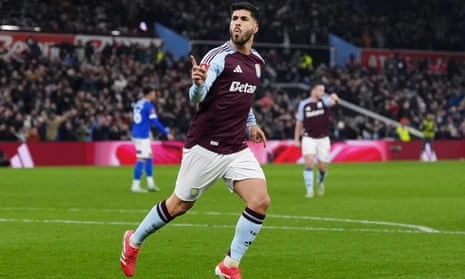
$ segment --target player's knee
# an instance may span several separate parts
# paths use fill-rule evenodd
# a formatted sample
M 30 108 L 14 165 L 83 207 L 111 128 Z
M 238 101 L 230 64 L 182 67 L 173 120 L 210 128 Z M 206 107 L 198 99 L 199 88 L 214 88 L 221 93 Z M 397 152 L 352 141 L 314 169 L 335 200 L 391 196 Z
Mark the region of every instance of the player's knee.
M 271 199 L 269 195 L 267 194 L 255 198 L 248 202 L 247 206 L 251 209 L 258 213 L 263 214 L 265 214 L 271 203 Z

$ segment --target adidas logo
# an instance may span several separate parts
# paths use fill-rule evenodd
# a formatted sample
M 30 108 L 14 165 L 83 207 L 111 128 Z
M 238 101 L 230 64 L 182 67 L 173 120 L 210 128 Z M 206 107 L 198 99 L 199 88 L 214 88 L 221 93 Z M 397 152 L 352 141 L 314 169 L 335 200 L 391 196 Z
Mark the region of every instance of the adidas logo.
M 236 73 L 243 73 L 242 69 L 241 69 L 240 65 L 238 65 L 234 68 L 233 72 Z
M 34 163 L 31 156 L 30 152 L 26 144 L 22 144 L 18 147 L 17 151 L 18 153 L 11 158 L 10 163 L 11 167 L 16 168 L 32 168 L 34 167 Z

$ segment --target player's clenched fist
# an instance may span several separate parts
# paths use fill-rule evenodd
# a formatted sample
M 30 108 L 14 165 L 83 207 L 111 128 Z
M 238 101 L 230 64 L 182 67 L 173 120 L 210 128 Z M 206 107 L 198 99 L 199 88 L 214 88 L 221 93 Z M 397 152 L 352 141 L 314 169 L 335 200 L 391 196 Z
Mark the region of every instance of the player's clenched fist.
M 207 69 L 201 65 L 199 66 L 194 56 L 190 55 L 190 59 L 192 64 L 192 71 L 191 76 L 196 85 L 202 85 L 205 80 L 206 80 L 207 74 Z

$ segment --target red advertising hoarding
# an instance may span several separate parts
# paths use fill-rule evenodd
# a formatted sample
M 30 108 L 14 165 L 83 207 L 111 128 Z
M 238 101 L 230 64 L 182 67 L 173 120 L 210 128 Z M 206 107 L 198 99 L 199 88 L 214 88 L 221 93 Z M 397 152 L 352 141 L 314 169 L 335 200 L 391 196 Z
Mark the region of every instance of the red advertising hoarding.
M 86 165 L 101 166 L 112 166 L 133 165 L 136 159 L 134 147 L 131 142 L 120 141 L 112 142 L 73 142 L 69 143 L 65 142 L 15 143 L 0 142 L 0 149 L 10 161 L 10 165 L 16 168 L 42 166 L 82 166 Z M 378 162 L 394 160 L 419 160 L 423 142 L 417 141 L 406 143 L 394 141 L 383 141 L 352 141 L 336 142 L 332 144 L 330 158 L 333 163 L 344 162 Z M 266 148 L 259 144 L 248 143 L 251 149 L 261 164 L 274 163 L 303 163 L 301 150 L 293 145 L 293 141 L 269 141 Z M 152 143 L 152 148 L 155 164 L 172 164 L 177 165 L 181 163 L 183 143 L 179 141 L 157 141 Z M 438 159 L 465 159 L 465 141 L 439 141 L 434 144 Z
M 362 49 L 361 54 L 361 62 L 363 66 L 371 68 L 375 68 L 379 71 L 383 68 L 385 60 L 389 57 L 394 57 L 395 54 L 399 54 L 406 61 L 408 66 L 410 67 L 414 65 L 415 61 L 422 59 L 430 60 L 435 64 L 440 58 L 443 62 L 450 58 L 461 60 L 465 60 L 465 53 L 457 52 L 426 51 L 414 50 L 407 50 L 385 49 Z
M 119 44 L 124 43 L 130 44 L 135 43 L 147 47 L 152 43 L 157 46 L 161 45 L 162 40 L 158 38 L 140 37 L 110 36 L 98 36 L 94 35 L 50 33 L 24 32 L 0 32 L 0 47 L 6 50 L 4 57 L 7 61 L 13 56 L 18 55 L 27 50 L 28 50 L 27 39 L 30 38 L 34 39 L 38 44 L 42 52 L 42 55 L 52 58 L 58 57 L 60 49 L 55 46 L 64 42 L 75 44 L 79 41 L 81 41 L 83 45 L 90 41 L 96 50 L 102 50 L 106 43 L 111 43 L 114 41 Z

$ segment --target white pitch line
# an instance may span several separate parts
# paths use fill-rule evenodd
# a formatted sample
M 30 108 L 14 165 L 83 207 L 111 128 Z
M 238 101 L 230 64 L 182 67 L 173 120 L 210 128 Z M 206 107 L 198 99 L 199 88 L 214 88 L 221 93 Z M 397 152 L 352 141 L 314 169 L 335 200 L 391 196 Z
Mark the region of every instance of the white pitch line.
M 381 221 L 361 220 L 342 218 L 321 217 L 307 216 L 284 215 L 272 214 L 267 214 L 267 218 L 287 219 L 300 220 L 308 220 L 332 222 L 353 223 L 375 225 L 380 225 L 387 226 L 408 228 L 418 230 L 423 232 L 432 233 L 436 233 L 440 231 L 426 226 L 393 222 Z M 45 208 L 23 208 L 7 207 L 1 208 L 0 206 L 0 210 L 19 211 L 53 211 L 64 210 L 72 212 L 104 212 L 109 213 L 113 212 L 118 213 L 147 213 L 149 209 L 145 210 L 129 209 L 93 209 L 71 208 L 67 209 Z M 233 216 L 237 216 L 240 214 L 236 213 L 214 212 L 215 211 L 202 212 L 190 211 L 188 213 L 193 214 L 214 215 Z
M 413 230 L 403 230 L 381 229 L 347 228 L 325 227 L 303 227 L 281 226 L 268 226 L 264 225 L 262 229 L 275 230 L 298 231 L 316 231 L 339 232 L 363 232 L 386 233 L 398 233 L 417 234 L 428 233 L 423 231 Z M 89 225 L 116 225 L 135 226 L 139 224 L 137 222 L 109 221 L 99 221 L 77 220 L 46 219 L 41 220 L 27 219 L 0 218 L 0 222 L 19 223 L 43 223 L 66 224 Z M 207 228 L 230 229 L 235 228 L 235 225 L 226 225 L 204 224 L 178 223 L 174 223 L 169 226 L 184 228 L 189 227 Z M 465 231 L 439 231 L 434 234 L 444 234 L 465 235 Z

